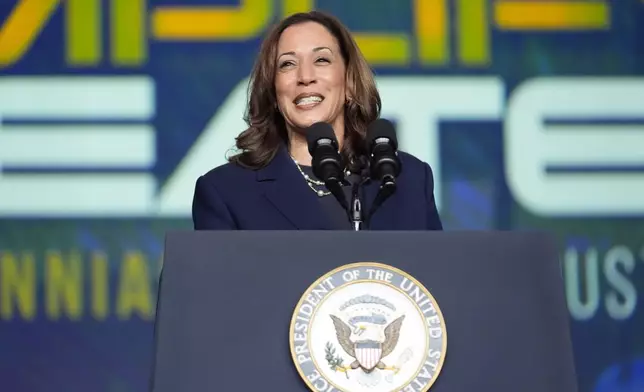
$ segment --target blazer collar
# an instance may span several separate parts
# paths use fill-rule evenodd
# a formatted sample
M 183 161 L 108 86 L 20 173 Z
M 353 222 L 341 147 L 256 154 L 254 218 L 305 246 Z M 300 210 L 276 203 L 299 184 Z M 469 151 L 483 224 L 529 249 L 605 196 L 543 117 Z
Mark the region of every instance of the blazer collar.
M 298 230 L 328 230 L 332 229 L 331 223 L 318 199 L 319 198 L 308 185 L 285 147 L 281 147 L 271 162 L 265 167 L 257 171 L 257 181 L 263 183 L 264 195 L 283 216 L 291 222 Z
M 286 147 L 282 147 L 268 166 L 257 171 L 256 180 L 261 183 L 264 189 L 264 195 L 283 216 L 291 222 L 298 230 L 331 230 L 333 227 L 323 208 L 317 196 L 308 185 L 287 151 Z M 375 212 L 367 229 L 372 230 L 381 230 L 392 229 L 397 223 L 396 209 L 392 205 L 393 200 L 388 200 Z M 379 188 L 379 184 L 375 181 L 369 181 L 361 188 L 361 196 L 365 217 L 371 207 Z

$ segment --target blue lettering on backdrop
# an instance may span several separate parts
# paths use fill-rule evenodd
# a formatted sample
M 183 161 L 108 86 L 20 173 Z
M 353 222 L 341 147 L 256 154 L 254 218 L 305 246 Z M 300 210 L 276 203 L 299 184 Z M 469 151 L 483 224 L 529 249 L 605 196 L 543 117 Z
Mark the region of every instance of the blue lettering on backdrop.
M 242 130 L 246 82 L 263 30 L 283 14 L 313 6 L 333 12 L 349 25 L 376 70 L 384 104 L 383 114 L 397 123 L 402 147 L 435 167 L 437 199 L 447 228 L 492 229 L 548 229 L 562 238 L 562 261 L 581 391 L 641 391 L 644 354 L 644 313 L 639 303 L 644 281 L 644 160 L 640 158 L 644 135 L 644 45 L 644 2 L 532 2 L 528 6 L 504 0 L 353 2 L 330 0 L 217 1 L 125 0 L 14 0 L 0 4 L 0 328 L 0 387 L 13 391 L 144 391 L 149 377 L 156 285 L 165 230 L 190 227 L 189 209 L 196 176 L 223 162 L 236 134 Z M 187 21 L 169 5 L 186 7 L 202 4 L 212 7 Z M 363 33 L 377 32 L 377 39 Z

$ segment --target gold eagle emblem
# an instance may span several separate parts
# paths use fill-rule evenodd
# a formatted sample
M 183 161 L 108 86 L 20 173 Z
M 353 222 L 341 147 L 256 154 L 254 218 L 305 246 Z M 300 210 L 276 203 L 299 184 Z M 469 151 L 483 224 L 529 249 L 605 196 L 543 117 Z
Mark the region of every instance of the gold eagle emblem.
M 398 368 L 394 366 L 388 367 L 382 360 L 393 352 L 398 342 L 401 328 L 405 315 L 401 316 L 389 324 L 384 331 L 385 338 L 383 342 L 370 340 L 360 340 L 353 342 L 350 339 L 352 332 L 352 328 L 346 323 L 336 316 L 330 315 L 335 328 L 337 340 L 343 349 L 354 361 L 348 366 L 336 366 L 336 370 L 345 372 L 360 368 L 366 373 L 371 373 L 374 369 L 387 370 L 392 370 L 398 373 Z

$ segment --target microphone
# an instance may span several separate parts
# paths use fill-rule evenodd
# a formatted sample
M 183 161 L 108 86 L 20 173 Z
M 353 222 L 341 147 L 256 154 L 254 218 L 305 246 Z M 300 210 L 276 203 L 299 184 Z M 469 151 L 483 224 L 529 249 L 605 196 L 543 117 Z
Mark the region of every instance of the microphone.
M 338 150 L 338 143 L 333 129 L 330 124 L 323 122 L 319 122 L 310 126 L 306 131 L 306 138 L 309 152 L 312 158 L 312 166 L 313 174 L 324 182 L 326 187 L 335 197 L 344 209 L 348 211 L 348 204 L 344 193 L 342 187 L 345 183 L 342 158 Z
M 366 142 L 367 151 L 370 155 L 370 174 L 372 179 L 380 182 L 382 187 L 395 187 L 395 181 L 401 170 L 401 164 L 397 152 L 398 144 L 394 125 L 389 121 L 385 119 L 378 119 L 371 124 L 368 128 L 365 140 Z
M 370 175 L 371 179 L 380 183 L 380 188 L 368 215 L 368 221 L 387 198 L 394 194 L 397 188 L 396 183 L 396 179 L 399 175 L 402 169 L 400 160 L 397 152 L 398 144 L 394 124 L 385 119 L 377 119 L 368 128 L 365 139 L 366 145 L 366 150 L 369 154 L 370 162 Z

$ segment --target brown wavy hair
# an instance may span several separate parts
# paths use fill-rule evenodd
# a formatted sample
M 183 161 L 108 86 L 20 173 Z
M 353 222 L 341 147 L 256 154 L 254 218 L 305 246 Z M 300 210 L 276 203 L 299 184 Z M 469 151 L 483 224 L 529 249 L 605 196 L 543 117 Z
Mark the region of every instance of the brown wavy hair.
M 296 13 L 289 16 L 272 28 L 261 45 L 258 57 L 252 71 L 248 89 L 249 98 L 244 119 L 249 127 L 236 138 L 236 149 L 241 152 L 230 157 L 229 161 L 250 169 L 258 169 L 264 167 L 274 158 L 280 147 L 289 145 L 285 121 L 278 109 L 275 85 L 277 48 L 282 32 L 290 26 L 306 22 L 316 22 L 325 27 L 337 40 L 346 68 L 346 82 L 349 99 L 345 104 L 344 117 L 345 129 L 341 152 L 345 162 L 349 163 L 351 171 L 359 171 L 364 161 L 364 139 L 368 125 L 379 117 L 381 109 L 381 99 L 375 83 L 373 72 L 361 52 L 348 29 L 334 16 L 317 10 L 305 13 Z

